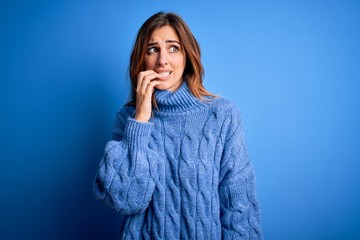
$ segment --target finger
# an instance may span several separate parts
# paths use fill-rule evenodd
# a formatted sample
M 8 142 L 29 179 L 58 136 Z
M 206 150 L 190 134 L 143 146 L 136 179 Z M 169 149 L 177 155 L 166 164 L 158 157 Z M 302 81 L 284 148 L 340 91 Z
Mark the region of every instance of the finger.
M 141 85 L 139 87 L 139 94 L 144 95 L 146 94 L 146 91 L 147 87 L 149 84 L 152 78 L 149 76 L 145 76 L 141 82 Z
M 137 77 L 137 84 L 136 88 L 138 92 L 142 87 L 143 83 L 143 82 L 146 76 L 153 73 L 152 71 L 143 71 L 139 73 Z
M 161 82 L 155 81 L 151 81 L 146 87 L 146 88 L 143 93 L 141 97 L 139 96 L 144 101 L 148 101 L 149 104 L 152 104 L 150 103 L 152 95 L 155 89 L 155 86 L 159 84 Z
M 147 70 L 145 71 L 141 71 L 137 76 L 137 86 L 141 86 L 142 79 L 143 81 L 145 77 L 152 74 L 156 74 L 156 72 L 152 70 Z
M 158 73 L 153 70 L 145 70 L 147 71 L 143 71 L 139 73 L 137 77 L 138 81 L 138 83 L 140 83 L 139 80 L 140 81 L 147 77 L 148 76 L 150 76 L 156 78 L 160 78 L 158 79 L 163 78 L 168 76 L 165 76 Z
M 142 77 L 143 78 L 138 81 L 140 81 L 140 85 L 138 86 L 138 90 L 140 94 L 145 94 L 148 84 L 153 81 L 157 78 L 158 74 L 154 72 L 153 72 L 146 75 Z
M 160 84 L 160 82 L 155 80 L 153 81 L 151 81 L 147 86 L 146 90 L 146 94 L 149 98 L 149 96 L 151 97 L 153 92 L 154 92 L 156 85 Z

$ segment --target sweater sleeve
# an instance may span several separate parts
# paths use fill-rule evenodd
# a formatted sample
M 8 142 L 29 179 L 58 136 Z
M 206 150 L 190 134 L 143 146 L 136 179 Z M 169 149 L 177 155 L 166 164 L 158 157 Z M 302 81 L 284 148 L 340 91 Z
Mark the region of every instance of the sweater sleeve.
M 148 206 L 151 200 L 154 189 L 157 176 L 156 173 L 156 159 L 153 159 L 156 154 L 150 152 L 147 146 L 149 141 L 151 131 L 153 127 L 153 123 L 141 123 L 136 121 L 123 112 L 118 113 L 115 121 L 113 133 L 113 140 L 107 143 L 104 155 L 100 162 L 99 168 L 95 180 L 93 189 L 96 198 L 103 203 L 108 206 L 123 214 L 134 214 L 144 211 Z
M 228 117 L 224 123 L 226 132 L 224 139 L 224 149 L 221 163 L 220 172 L 219 194 L 220 200 L 222 232 L 222 239 L 262 239 L 262 234 L 259 220 L 260 216 L 258 203 L 255 194 L 255 176 L 253 167 L 247 155 L 244 143 L 244 139 L 238 110 L 234 106 L 230 111 Z

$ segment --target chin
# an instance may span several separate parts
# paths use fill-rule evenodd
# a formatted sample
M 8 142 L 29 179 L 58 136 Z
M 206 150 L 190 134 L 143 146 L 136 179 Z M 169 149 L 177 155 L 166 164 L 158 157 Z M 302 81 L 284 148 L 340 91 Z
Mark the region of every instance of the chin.
M 155 87 L 159 90 L 167 90 L 171 88 L 171 86 L 167 85 L 169 84 L 163 83 L 158 85 Z
M 182 82 L 183 81 L 178 82 L 168 81 L 163 81 L 163 82 L 155 87 L 156 89 L 161 90 L 165 90 L 169 91 L 174 92 L 181 86 Z
M 160 84 L 154 88 L 157 88 L 155 89 L 161 90 L 165 90 L 168 88 L 162 84 Z

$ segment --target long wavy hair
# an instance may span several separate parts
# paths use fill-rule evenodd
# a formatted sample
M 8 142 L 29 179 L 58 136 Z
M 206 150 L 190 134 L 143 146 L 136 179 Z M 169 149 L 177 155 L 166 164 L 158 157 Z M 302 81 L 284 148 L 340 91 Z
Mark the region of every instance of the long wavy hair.
M 129 73 L 132 87 L 131 91 L 130 100 L 126 105 L 136 105 L 136 99 L 137 77 L 140 72 L 145 70 L 145 57 L 147 49 L 147 45 L 152 34 L 155 30 L 165 26 L 171 26 L 176 31 L 185 53 L 186 59 L 186 63 L 183 75 L 183 80 L 187 82 L 190 92 L 196 97 L 202 101 L 205 97 L 216 97 L 215 95 L 208 92 L 203 85 L 204 69 L 201 62 L 201 55 L 200 46 L 187 25 L 181 17 L 173 13 L 158 12 L 145 21 L 139 30 L 130 58 Z M 152 101 L 153 107 L 157 108 L 157 104 L 153 95 Z

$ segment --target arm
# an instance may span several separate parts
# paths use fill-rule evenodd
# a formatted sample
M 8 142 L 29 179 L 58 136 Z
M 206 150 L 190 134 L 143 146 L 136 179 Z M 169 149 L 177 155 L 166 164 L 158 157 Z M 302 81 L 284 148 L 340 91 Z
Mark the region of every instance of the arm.
M 94 190 L 96 198 L 105 204 L 113 208 L 117 211 L 123 214 L 133 214 L 144 211 L 148 206 L 154 190 L 157 177 L 157 162 L 160 158 L 156 158 L 157 154 L 148 148 L 149 137 L 153 127 L 149 122 L 151 115 L 152 105 L 151 100 L 154 87 L 160 83 L 156 80 L 163 76 L 152 70 L 148 70 L 139 73 L 136 86 L 136 111 L 134 119 L 128 117 L 131 113 L 125 111 L 129 108 L 123 108 L 123 111 L 118 114 L 115 123 L 113 134 L 113 140 L 108 143 L 105 150 L 105 155 L 101 161 L 94 185 Z
M 107 143 L 104 155 L 100 163 L 99 169 L 97 173 L 94 185 L 94 194 L 98 200 L 123 214 L 134 214 L 145 210 L 151 200 L 154 189 L 157 176 L 156 165 L 157 159 L 153 159 L 155 155 L 147 147 L 151 131 L 153 127 L 152 123 L 141 123 L 129 118 L 124 108 L 117 116 L 115 123 L 113 134 L 113 140 Z
M 253 167 L 248 157 L 246 152 L 239 114 L 236 109 L 231 109 L 229 116 L 225 123 L 226 127 L 226 131 L 224 139 L 224 149 L 220 171 L 220 177 L 219 192 L 221 212 L 222 236 L 223 239 L 262 239 L 262 235 L 259 220 L 259 208 L 255 194 L 255 176 Z

